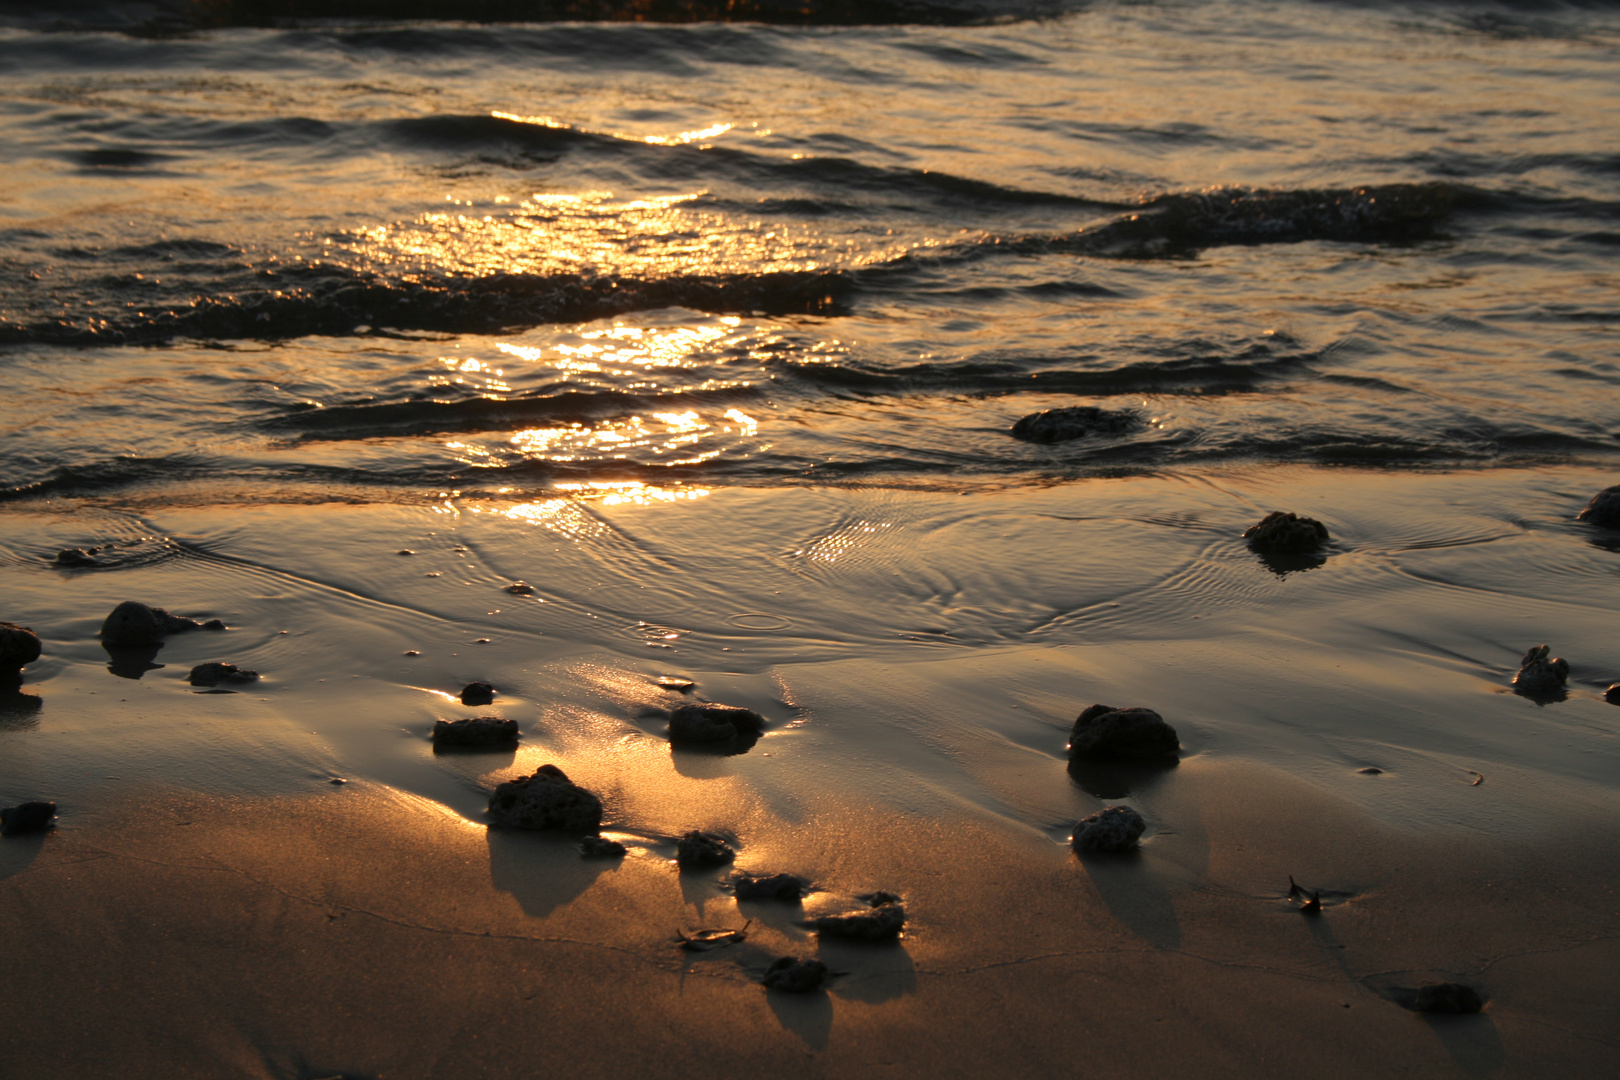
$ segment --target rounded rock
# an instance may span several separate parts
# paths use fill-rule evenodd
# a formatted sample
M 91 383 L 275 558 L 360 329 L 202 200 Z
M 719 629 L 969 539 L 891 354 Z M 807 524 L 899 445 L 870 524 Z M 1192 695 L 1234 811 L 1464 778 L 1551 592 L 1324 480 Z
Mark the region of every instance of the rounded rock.
M 1128 806 L 1119 805 L 1106 808 L 1078 822 L 1074 830 L 1071 842 L 1075 851 L 1123 852 L 1135 848 L 1147 825 L 1140 814 Z
M 904 928 L 906 915 L 903 905 L 897 902 L 889 901 L 877 905 L 868 910 L 823 916 L 810 920 L 809 925 L 822 935 L 855 940 L 880 940 L 898 936 Z
M 56 807 L 55 802 L 33 801 L 0 810 L 0 835 L 10 836 L 42 831 L 50 827 L 55 817 Z
M 560 769 L 553 765 L 543 765 L 531 776 L 517 778 L 498 785 L 489 800 L 488 809 L 491 820 L 497 824 L 528 830 L 564 830 L 578 832 L 594 832 L 599 827 L 603 811 L 600 799 L 593 793 L 572 783 Z
M 734 896 L 739 900 L 765 901 L 770 900 L 796 903 L 802 898 L 808 883 L 798 876 L 785 873 L 762 875 L 739 873 L 731 881 Z
M 1262 520 L 1251 526 L 1242 534 L 1252 550 L 1265 554 L 1305 554 L 1315 551 L 1331 538 L 1326 526 L 1316 519 L 1296 515 L 1290 512 L 1275 511 L 1266 515 Z
M 1611 684 L 1605 691 L 1604 696 L 1605 701 L 1612 704 L 1620 705 L 1620 682 Z
M 734 861 L 737 852 L 720 835 L 694 830 L 683 835 L 677 843 L 676 861 L 683 867 L 709 867 L 723 865 Z
M 504 591 L 512 595 L 525 596 L 529 596 L 534 595 L 535 591 L 533 587 L 527 583 L 520 580 L 505 586 Z
M 491 704 L 495 695 L 495 688 L 487 682 L 473 682 L 464 687 L 459 696 L 461 703 L 470 706 L 484 705 Z
M 711 744 L 724 742 L 763 731 L 766 723 L 765 718 L 757 712 L 743 707 L 711 703 L 687 703 L 676 706 L 671 712 L 669 729 L 671 742 Z
M 0 621 L 0 676 L 6 676 L 19 671 L 26 665 L 38 659 L 41 654 L 41 639 L 31 628 L 10 622 Z
M 810 958 L 783 957 L 774 961 L 767 969 L 761 983 L 768 989 L 791 993 L 807 993 L 821 988 L 830 973 L 823 961 Z
M 1141 707 L 1119 709 L 1095 703 L 1080 714 L 1071 732 L 1069 748 L 1070 757 L 1139 761 L 1175 759 L 1181 747 L 1176 731 L 1154 710 Z
M 1587 505 L 1577 516 L 1577 520 L 1584 521 L 1594 525 L 1610 528 L 1620 528 L 1620 484 L 1604 489 L 1594 495 Z
M 1012 437 L 1040 444 L 1074 440 L 1096 434 L 1122 434 L 1136 429 L 1140 424 L 1139 418 L 1132 412 L 1107 410 L 1094 406 L 1074 406 L 1039 411 L 1020 418 L 1011 428 Z
M 580 847 L 582 855 L 589 858 L 613 858 L 622 857 L 627 854 L 627 847 L 621 842 L 599 836 L 587 836 L 582 839 Z
M 100 636 L 106 642 L 119 645 L 152 644 L 169 634 L 196 628 L 200 625 L 192 619 L 172 615 L 168 611 L 134 601 L 126 601 L 116 606 L 105 619 L 100 630 Z M 222 622 L 217 628 L 224 629 Z

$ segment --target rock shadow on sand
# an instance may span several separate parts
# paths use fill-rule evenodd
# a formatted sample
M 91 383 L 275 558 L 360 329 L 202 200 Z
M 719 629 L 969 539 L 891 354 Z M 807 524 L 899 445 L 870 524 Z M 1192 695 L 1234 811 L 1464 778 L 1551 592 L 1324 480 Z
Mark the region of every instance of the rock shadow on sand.
M 818 1052 L 826 1049 L 829 1042 L 834 1012 L 831 996 L 827 990 L 821 989 L 805 993 L 787 993 L 775 991 L 765 991 L 767 1003 L 782 1028 L 797 1036 L 811 1049 Z
M 902 940 L 861 943 L 841 942 L 823 939 L 819 944 L 818 958 L 832 971 L 846 973 L 831 982 L 830 991 L 838 998 L 869 1004 L 882 1004 L 917 992 L 916 968 Z
M 620 860 L 586 859 L 581 857 L 578 837 L 559 832 L 534 832 L 492 826 L 487 832 L 492 886 L 498 890 L 513 895 L 526 915 L 541 919 L 584 893 L 600 875 L 618 868 Z
M 1181 946 L 1182 936 L 1178 919 L 1168 891 L 1144 865 L 1146 861 L 1140 847 L 1124 852 L 1077 852 L 1075 856 L 1083 866 L 1098 895 L 1115 919 L 1140 938 L 1157 949 L 1172 950 Z
M 1072 781 L 1083 791 L 1096 798 L 1108 800 L 1123 799 L 1133 794 L 1149 791 L 1179 765 L 1179 760 L 1172 758 L 1155 761 L 1124 762 L 1073 757 L 1067 763 L 1067 771 Z

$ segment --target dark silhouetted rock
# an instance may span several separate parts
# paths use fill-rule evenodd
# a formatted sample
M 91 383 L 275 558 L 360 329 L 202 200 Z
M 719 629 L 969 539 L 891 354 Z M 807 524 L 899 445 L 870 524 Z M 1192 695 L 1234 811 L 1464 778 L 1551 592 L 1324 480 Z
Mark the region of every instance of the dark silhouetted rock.
M 1080 714 L 1071 732 L 1069 748 L 1070 757 L 1132 761 L 1174 759 L 1180 748 L 1177 733 L 1156 711 L 1139 707 L 1119 709 L 1095 703 Z
M 581 842 L 581 852 L 585 857 L 594 858 L 613 858 L 622 857 L 627 854 L 627 847 L 622 842 L 599 836 L 585 836 Z
M 1608 703 L 1620 705 L 1620 681 L 1609 686 L 1605 691 L 1604 698 Z
M 1127 806 L 1120 805 L 1106 808 L 1078 822 L 1074 830 L 1071 843 L 1075 851 L 1121 852 L 1135 848 L 1147 824 L 1138 812 Z
M 879 940 L 896 937 L 904 928 L 906 917 L 903 905 L 895 900 L 887 900 L 865 910 L 822 916 L 809 920 L 809 925 L 819 933 L 826 936 L 857 940 Z
M 718 744 L 758 735 L 765 727 L 765 718 L 755 711 L 737 706 L 695 702 L 678 705 L 672 710 L 669 728 L 672 743 L 707 744 Z
M 1275 555 L 1304 554 L 1315 552 L 1331 538 L 1326 527 L 1321 521 L 1287 512 L 1275 511 L 1268 514 L 1259 522 L 1246 529 L 1243 535 L 1250 548 L 1258 553 Z
M 1454 983 L 1430 983 L 1418 988 L 1414 1007 L 1418 1012 L 1457 1015 L 1464 1014 L 1476 1014 L 1482 1010 L 1484 1001 L 1476 990 L 1464 984 Z
M 542 765 L 532 776 L 518 778 L 498 785 L 490 797 L 488 809 L 492 821 L 501 825 L 530 830 L 562 830 L 593 834 L 600 825 L 603 805 L 596 795 L 572 783 L 560 769 L 553 765 Z
M 1620 528 L 1620 484 L 1602 490 L 1592 497 L 1587 506 L 1577 515 L 1577 519 L 1598 526 L 1610 528 Z
M 59 551 L 53 559 L 55 565 L 66 568 L 83 568 L 96 567 L 101 565 L 94 556 L 101 549 L 93 548 L 88 550 L 79 548 L 70 548 Z
M 31 628 L 10 622 L 0 621 L 0 678 L 6 678 L 21 670 L 26 665 L 38 659 L 41 654 L 41 640 Z
M 260 676 L 256 671 L 242 669 L 233 664 L 214 662 L 194 666 L 189 673 L 189 683 L 194 686 L 213 687 L 221 684 L 236 685 L 248 684 L 259 680 Z
M 173 615 L 165 610 L 134 601 L 125 601 L 117 606 L 105 619 L 99 634 L 104 642 L 117 645 L 135 645 L 155 643 L 166 635 L 194 629 L 225 630 L 224 622 L 213 620 L 201 624 L 191 619 Z
M 435 745 L 467 747 L 489 747 L 510 745 L 518 740 L 520 733 L 517 721 L 496 716 L 485 716 L 451 720 L 437 719 L 432 731 L 432 740 Z
M 723 837 L 716 834 L 694 830 L 683 835 L 677 843 L 676 861 L 683 867 L 709 867 L 723 865 L 734 861 L 736 852 Z
M 516 581 L 506 586 L 504 590 L 510 594 L 521 596 L 529 596 L 534 595 L 535 591 L 533 587 L 527 583 L 522 581 Z
M 460 700 L 464 705 L 473 706 L 491 704 L 495 695 L 495 689 L 491 684 L 483 682 L 473 682 L 464 687 L 460 694 Z
M 1027 415 L 1015 422 L 1010 431 L 1013 437 L 1027 441 L 1045 443 L 1074 440 L 1096 434 L 1120 434 L 1132 431 L 1141 425 L 1137 414 L 1127 411 L 1112 411 L 1093 406 L 1074 406 L 1040 411 Z
M 777 901 L 796 903 L 801 899 L 808 886 L 807 882 L 798 876 L 784 873 L 762 875 L 739 873 L 732 878 L 731 883 L 734 895 L 738 900 Z
M 55 818 L 56 806 L 55 802 L 33 801 L 0 810 L 0 835 L 10 836 L 42 831 L 49 827 Z
M 1512 684 L 1516 693 L 1536 700 L 1555 700 L 1564 696 L 1570 666 L 1564 659 L 1550 656 L 1550 647 L 1543 644 L 1528 650 L 1521 662 L 1521 668 L 1515 676 Z
M 768 989 L 791 993 L 807 993 L 822 988 L 830 974 L 827 967 L 822 961 L 810 958 L 782 957 L 772 962 L 763 975 L 762 984 Z

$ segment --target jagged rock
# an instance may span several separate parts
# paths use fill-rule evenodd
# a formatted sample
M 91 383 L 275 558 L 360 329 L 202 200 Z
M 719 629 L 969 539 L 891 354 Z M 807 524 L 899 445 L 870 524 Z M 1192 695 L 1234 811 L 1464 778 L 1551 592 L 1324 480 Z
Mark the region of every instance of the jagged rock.
M 737 852 L 722 837 L 716 834 L 693 830 L 683 835 L 677 843 L 676 861 L 683 867 L 709 867 L 723 865 L 734 861 Z
M 669 728 L 671 742 L 677 743 L 713 744 L 726 742 L 762 732 L 766 722 L 761 714 L 743 707 L 711 703 L 694 702 L 682 704 L 672 710 Z
M 1570 665 L 1563 658 L 1549 657 L 1550 647 L 1543 643 L 1528 650 L 1521 662 L 1521 668 L 1512 680 L 1515 692 L 1533 699 L 1552 699 L 1564 695 Z
M 1331 538 L 1324 523 L 1312 518 L 1299 516 L 1288 512 L 1275 511 L 1268 514 L 1259 522 L 1246 529 L 1243 535 L 1252 550 L 1264 554 L 1303 554 L 1315 551 Z
M 821 988 L 830 974 L 826 965 L 821 961 L 809 958 L 782 957 L 772 962 L 763 975 L 762 984 L 768 989 L 791 993 L 807 993 Z
M 809 920 L 809 925 L 819 933 L 827 936 L 860 940 L 878 940 L 895 937 L 903 930 L 906 917 L 903 905 L 896 901 L 891 900 L 877 904 L 868 910 L 822 916 Z
M 213 687 L 222 683 L 231 684 L 245 684 L 258 681 L 260 677 L 256 671 L 242 669 L 233 664 L 214 662 L 208 662 L 192 668 L 189 674 L 189 683 L 194 686 Z
M 450 720 L 439 719 L 435 722 L 431 736 L 434 744 L 448 746 L 497 746 L 509 744 L 518 740 L 520 733 L 517 721 L 496 716 L 485 716 Z
M 94 556 L 102 549 L 92 548 L 88 550 L 79 548 L 70 548 L 59 551 L 53 559 L 54 564 L 60 567 L 75 568 L 97 567 L 101 565 Z
M 41 656 L 41 640 L 31 628 L 10 622 L 0 621 L 0 677 L 10 676 Z
M 510 594 L 521 596 L 529 596 L 534 595 L 535 591 L 533 587 L 527 583 L 520 580 L 507 585 L 504 590 Z
M 195 629 L 224 630 L 226 625 L 217 619 L 202 623 L 186 618 L 173 615 L 165 610 L 134 601 L 125 601 L 117 606 L 105 619 L 100 631 L 103 641 L 118 645 L 152 644 L 169 634 Z
M 1155 710 L 1139 707 L 1119 709 L 1095 703 L 1080 714 L 1071 732 L 1069 750 L 1071 757 L 1123 760 L 1158 760 L 1175 758 L 1180 748 L 1177 732 Z
M 774 900 L 796 903 L 801 899 L 809 884 L 805 880 L 795 875 L 784 873 L 762 875 L 739 873 L 732 878 L 731 884 L 735 897 L 739 900 Z
M 627 854 L 627 847 L 622 842 L 599 836 L 584 836 L 581 842 L 581 852 L 585 857 L 594 858 L 611 858 L 622 857 Z
M 55 802 L 33 801 L 0 810 L 0 835 L 9 836 L 42 831 L 50 826 L 55 817 L 56 807 Z
M 1075 851 L 1093 851 L 1120 852 L 1135 848 L 1147 824 L 1139 813 L 1128 806 L 1119 805 L 1106 808 L 1078 822 L 1074 830 L 1071 843 Z
M 1577 520 L 1585 521 L 1595 525 L 1611 528 L 1620 528 L 1620 484 L 1602 490 L 1592 497 L 1588 504 L 1577 516 Z
M 558 767 L 546 763 L 531 776 L 517 778 L 498 785 L 490 798 L 488 808 L 491 819 L 497 824 L 530 830 L 563 830 L 585 833 L 593 832 L 600 826 L 603 805 L 596 795 L 572 783 Z
M 1464 984 L 1454 983 L 1429 983 L 1418 989 L 1414 1006 L 1418 1012 L 1441 1014 L 1476 1014 L 1482 1010 L 1484 1001 L 1476 990 Z
M 1134 430 L 1141 424 L 1136 414 L 1128 411 L 1112 411 L 1093 406 L 1074 406 L 1040 411 L 1022 417 L 1011 428 L 1012 436 L 1025 441 L 1048 443 L 1078 439 L 1094 434 L 1119 434 Z
M 464 687 L 460 694 L 460 700 L 464 705 L 472 706 L 492 704 L 495 693 L 495 689 L 491 684 L 484 682 L 473 682 Z

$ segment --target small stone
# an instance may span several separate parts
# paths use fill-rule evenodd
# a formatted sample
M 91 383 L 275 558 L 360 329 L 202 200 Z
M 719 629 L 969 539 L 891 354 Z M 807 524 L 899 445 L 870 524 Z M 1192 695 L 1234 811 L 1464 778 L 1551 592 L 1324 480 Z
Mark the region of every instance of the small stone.
M 88 550 L 77 548 L 70 548 L 59 551 L 54 558 L 55 565 L 68 568 L 82 568 L 99 566 L 100 564 L 94 557 L 94 552 L 99 549 Z
M 333 785 L 337 785 L 339 786 L 347 784 L 348 781 L 344 778 L 339 777 L 335 777 L 330 779 L 329 783 Z
M 1120 434 L 1130 432 L 1140 426 L 1140 421 L 1136 414 L 1128 411 L 1112 411 L 1093 406 L 1075 406 L 1039 411 L 1022 417 L 1011 428 L 1012 437 L 1031 442 L 1048 443 L 1073 440 L 1096 434 Z
M 558 767 L 546 763 L 530 777 L 520 777 L 497 786 L 489 801 L 489 815 L 496 824 L 531 830 L 563 830 L 593 834 L 601 822 L 602 804 L 596 795 L 572 783 Z
M 1379 768 L 1375 767 L 1365 767 L 1356 771 L 1360 774 L 1372 776 L 1381 775 L 1383 771 Z
M 520 580 L 512 583 L 505 587 L 505 591 L 512 595 L 525 596 L 529 596 L 534 595 L 535 589 L 530 585 Z
M 421 656 L 420 650 L 412 650 L 406 650 L 402 655 L 409 657 Z
M 810 920 L 809 925 L 819 933 L 827 936 L 859 940 L 879 940 L 898 936 L 904 927 L 906 917 L 903 905 L 892 901 L 879 904 L 868 910 L 823 916 Z
M 460 694 L 460 701 L 465 705 L 472 706 L 492 704 L 496 689 L 491 684 L 484 682 L 473 682 L 464 687 Z
M 1156 711 L 1140 707 L 1119 709 L 1095 703 L 1080 714 L 1071 732 L 1069 750 L 1071 757 L 1129 760 L 1175 759 L 1180 747 L 1177 733 Z
M 256 671 L 242 669 L 233 664 L 214 662 L 194 666 L 189 673 L 189 682 L 191 686 L 212 687 L 223 683 L 230 684 L 245 684 L 258 681 L 260 677 Z
M 105 642 L 118 645 L 152 644 L 159 641 L 166 635 L 199 628 L 200 624 L 193 620 L 173 615 L 165 610 L 134 601 L 126 601 L 116 606 L 105 619 L 99 634 Z M 224 625 L 215 620 L 209 629 L 224 629 Z
M 1529 649 L 1521 661 L 1521 667 L 1512 682 L 1515 692 L 1530 698 L 1546 700 L 1563 697 L 1568 678 L 1569 664 L 1562 658 L 1550 657 L 1550 647 L 1543 644 Z
M 513 743 L 518 740 L 520 733 L 517 721 L 496 716 L 485 716 L 452 720 L 437 719 L 432 731 L 433 744 L 448 746 L 495 746 Z
M 733 877 L 730 884 L 737 900 L 767 901 L 771 900 L 796 903 L 801 899 L 809 884 L 805 880 L 795 875 L 784 873 L 762 875 L 739 873 Z
M 211 619 L 202 623 L 200 628 L 209 631 L 223 631 L 227 629 L 226 625 L 222 620 L 216 619 Z
M 1330 539 L 1326 525 L 1315 519 L 1275 510 L 1265 516 L 1261 521 L 1251 526 L 1242 534 L 1253 551 L 1265 554 L 1303 554 L 1315 551 Z
M 1147 824 L 1138 812 L 1128 806 L 1118 805 L 1106 808 L 1078 822 L 1074 830 L 1071 843 L 1075 851 L 1092 851 L 1121 852 L 1135 848 Z
M 757 712 L 743 707 L 711 703 L 684 703 L 672 710 L 669 728 L 671 741 L 675 743 L 689 743 L 712 744 L 725 742 L 760 733 L 765 727 L 765 718 Z
M 696 685 L 693 680 L 679 676 L 664 675 L 655 678 L 654 683 L 661 688 L 672 690 L 682 693 L 690 692 Z
M 1421 986 L 1417 992 L 1415 1006 L 1417 1012 L 1458 1015 L 1479 1013 L 1484 1005 L 1484 1001 L 1476 990 L 1464 984 L 1456 983 L 1432 983 Z
M 1602 490 L 1592 497 L 1588 504 L 1577 516 L 1577 520 L 1585 521 L 1598 526 L 1612 528 L 1620 528 L 1620 484 Z
M 582 855 L 589 858 L 613 858 L 622 857 L 627 854 L 627 847 L 622 843 L 612 839 L 599 836 L 587 836 L 582 839 L 580 847 Z
M 0 621 L 0 677 L 10 676 L 41 656 L 41 640 L 31 628 L 10 622 Z
M 1605 691 L 1604 696 L 1605 701 L 1612 704 L 1620 705 L 1620 682 L 1611 684 Z
M 53 802 L 33 801 L 0 810 L 0 835 L 10 836 L 42 831 L 49 827 L 54 819 L 57 805 Z
M 762 984 L 768 989 L 791 993 L 807 993 L 821 988 L 830 974 L 824 962 L 811 958 L 782 957 L 772 962 L 763 975 Z
M 401 549 L 396 553 L 401 556 L 412 556 L 417 553 L 411 549 Z
M 693 830 L 683 835 L 677 843 L 676 862 L 684 868 L 720 866 L 734 861 L 737 852 L 722 837 L 716 834 Z

